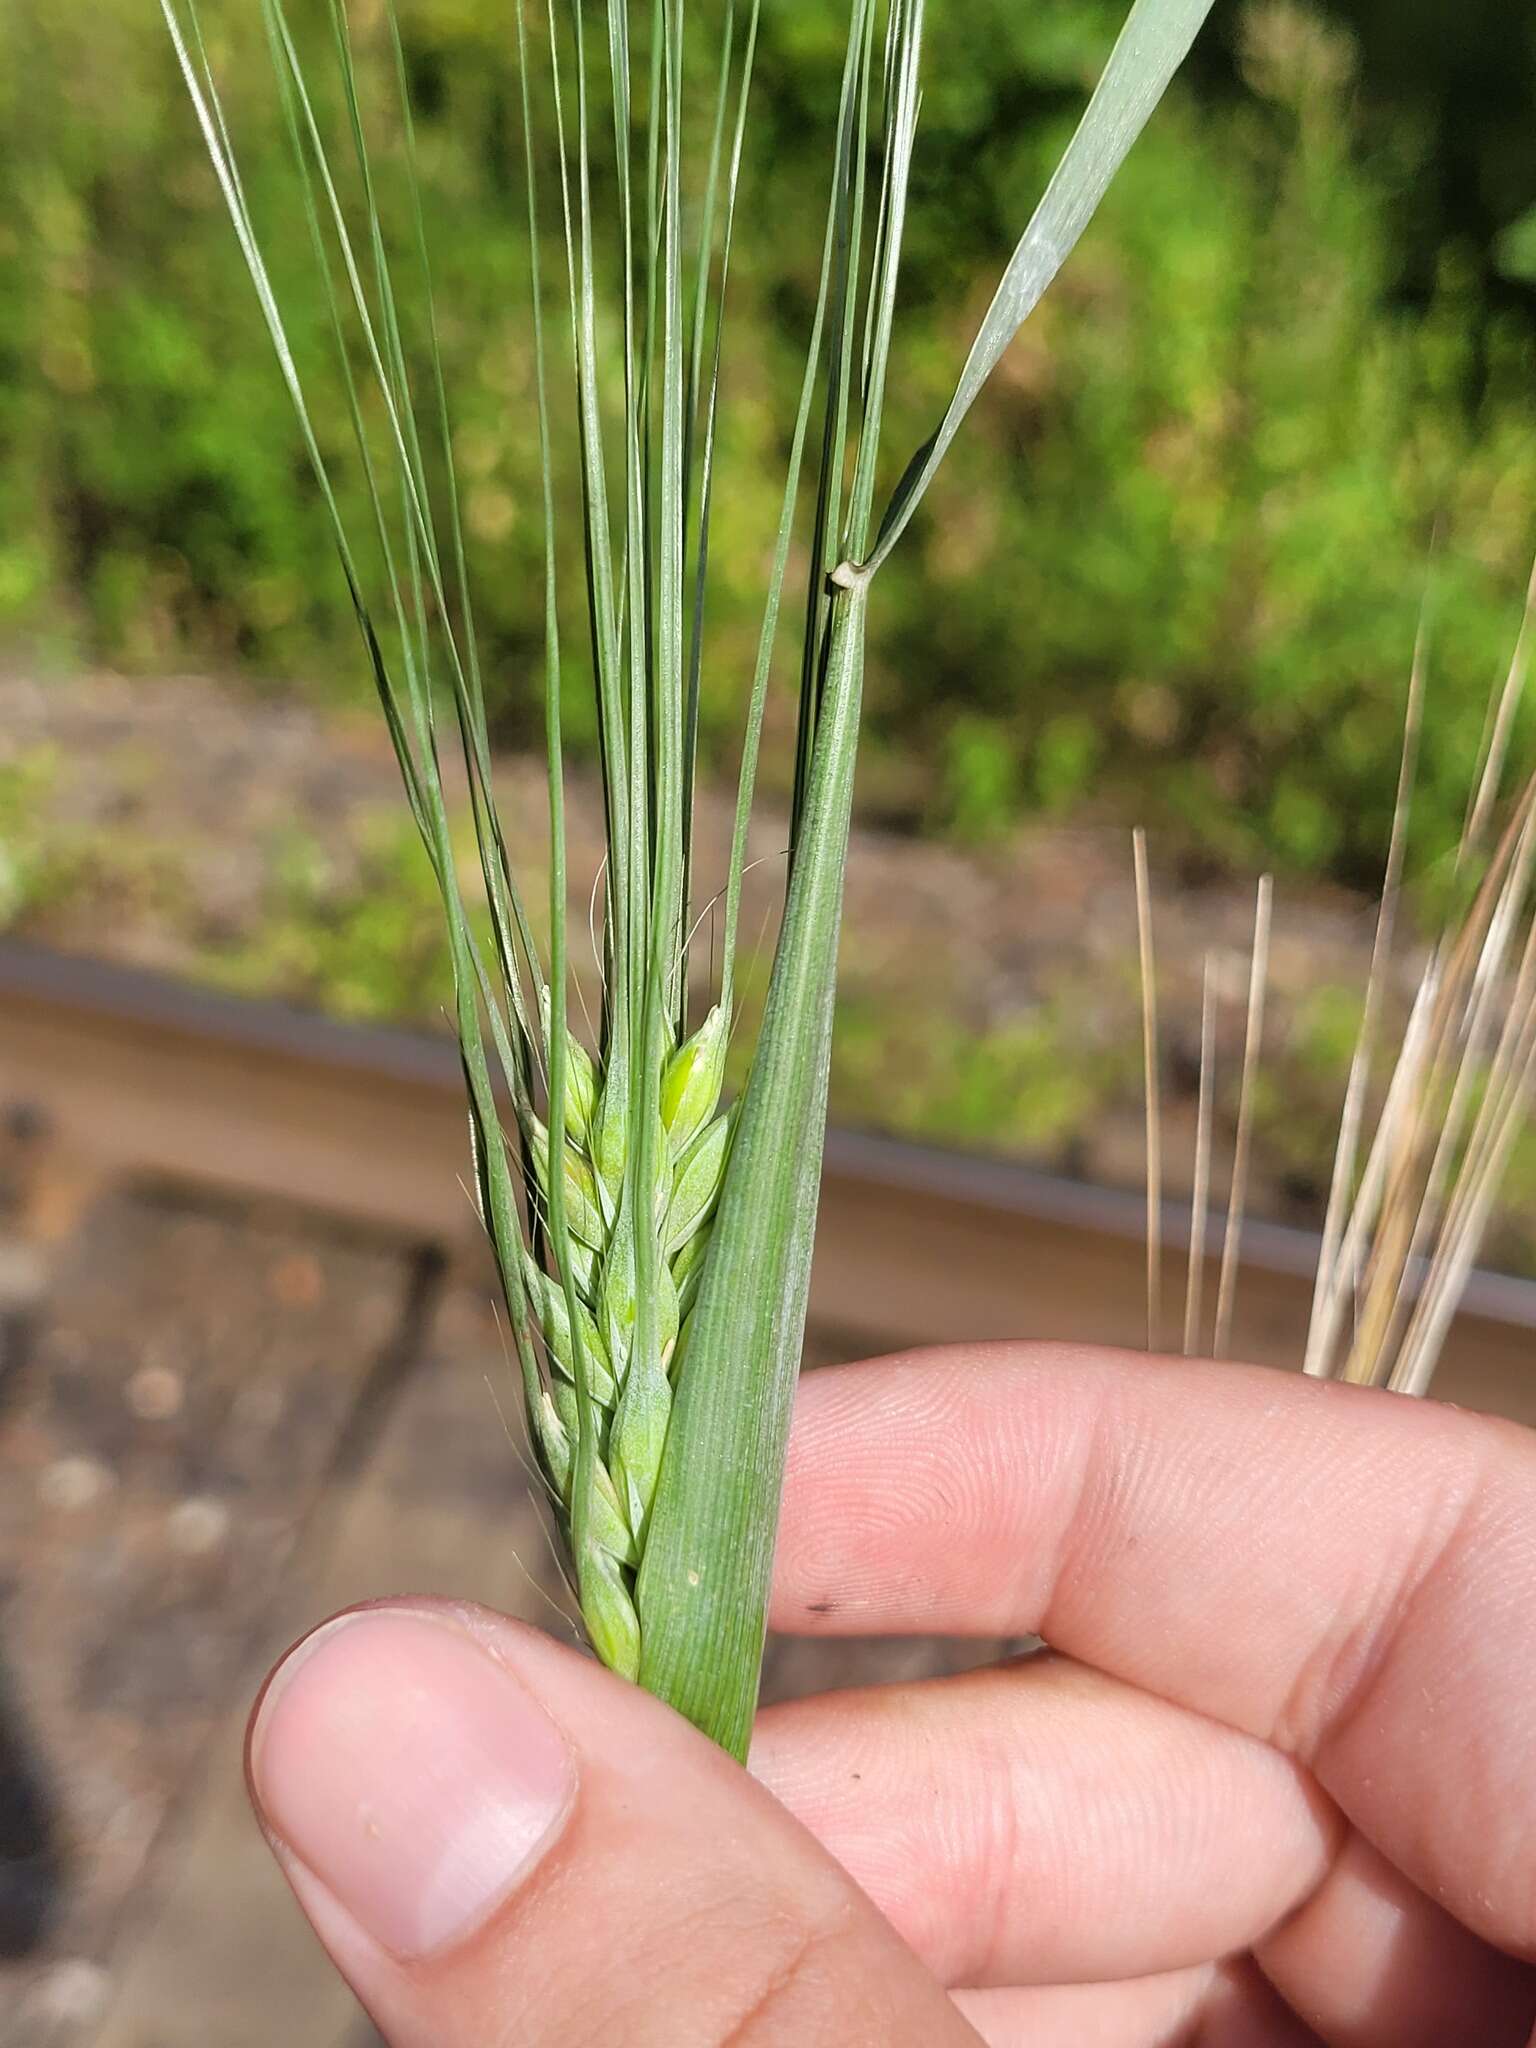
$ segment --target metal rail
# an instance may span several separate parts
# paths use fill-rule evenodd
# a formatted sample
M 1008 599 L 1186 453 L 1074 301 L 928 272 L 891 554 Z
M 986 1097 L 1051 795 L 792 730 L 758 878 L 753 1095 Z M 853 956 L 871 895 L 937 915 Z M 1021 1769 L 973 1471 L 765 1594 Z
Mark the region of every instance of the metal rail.
M 458 1057 L 447 1036 L 363 1027 L 186 985 L 161 976 L 9 941 L 0 942 L 0 1105 L 37 1113 L 61 1153 L 95 1172 L 163 1176 L 297 1202 L 420 1240 L 468 1249 L 479 1237 L 464 1183 L 467 1143 Z M 1143 1204 L 1137 1195 L 1070 1182 L 1009 1162 L 963 1156 L 867 1133 L 829 1134 L 812 1294 L 812 1319 L 868 1345 L 1020 1337 L 1140 1344 L 1144 1335 Z M 1475 1276 L 1447 1351 L 1438 1392 L 1536 1421 L 1536 1283 L 1486 1272 Z M 1246 1227 L 1235 1348 L 1256 1361 L 1293 1365 L 1305 1330 L 1317 1244 L 1309 1233 L 1256 1220 Z M 1188 1248 L 1189 1216 L 1170 1213 L 1168 1235 L 1174 1261 Z

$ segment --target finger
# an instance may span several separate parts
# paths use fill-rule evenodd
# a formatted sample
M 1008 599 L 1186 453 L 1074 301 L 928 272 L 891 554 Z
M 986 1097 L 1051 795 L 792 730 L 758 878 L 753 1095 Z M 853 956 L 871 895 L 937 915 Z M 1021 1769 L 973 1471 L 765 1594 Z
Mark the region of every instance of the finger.
M 1439 2048 L 1451 2041 L 1476 2042 L 1480 2048 L 1524 2048 L 1536 2023 L 1536 1978 L 1529 1967 L 1490 1948 L 1434 1902 L 1425 1898 L 1370 1845 L 1355 1834 L 1315 1896 L 1257 1947 L 1256 1958 L 1268 1978 L 1328 2042 L 1340 2048 Z
M 955 2001 L 990 2048 L 1194 2048 L 1316 2048 L 1320 2037 L 1288 2008 L 1249 1963 L 1240 1961 L 1120 1983 L 958 1993 Z
M 1170 2048 L 1170 2044 L 1184 2040 L 1211 1983 L 1214 1967 L 1206 1966 L 1148 1978 L 1104 1984 L 962 1991 L 955 1994 L 955 2003 L 990 2048 Z
M 1529 1432 L 1427 1403 L 1255 1369 L 1056 1347 L 1000 1346 L 937 1353 L 811 1375 L 802 1393 L 774 1618 L 785 1629 L 1039 1633 L 1076 1658 L 1299 1754 L 1367 1835 L 1452 1913 L 1503 1947 L 1536 1953 L 1536 1783 L 1524 1769 L 1536 1675 L 1530 1587 L 1536 1582 L 1536 1453 Z
M 751 1766 L 778 1798 L 826 1845 L 942 1982 L 970 1986 L 1073 1983 L 1167 1972 L 1250 1946 L 1296 1908 L 1323 1879 L 1343 1832 L 1336 1813 L 1296 1765 L 1262 1743 L 1061 1659 L 1046 1657 L 943 1682 L 839 1693 L 770 1710 L 759 1720 Z
M 1216 1971 L 1200 2006 L 1193 2039 L 1202 2048 L 1318 2048 L 1322 2038 L 1278 1996 L 1249 1958 L 1237 1958 Z
M 487 2042 L 602 2048 L 769 2048 L 879 2040 L 913 2048 L 956 2048 L 975 2037 L 941 1990 L 839 1868 L 756 1783 L 665 1707 L 576 1654 L 483 1610 L 393 1605 L 346 1614 L 322 1629 L 281 1665 L 254 1719 L 249 1768 L 257 1807 L 301 1906 L 393 2048 L 484 2048 Z

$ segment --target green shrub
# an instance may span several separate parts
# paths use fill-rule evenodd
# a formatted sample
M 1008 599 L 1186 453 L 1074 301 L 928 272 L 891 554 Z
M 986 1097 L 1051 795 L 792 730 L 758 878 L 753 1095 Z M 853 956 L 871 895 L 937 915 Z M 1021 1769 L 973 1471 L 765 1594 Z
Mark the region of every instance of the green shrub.
M 1351 111 L 1350 45 L 1293 8 L 1270 6 L 1248 13 L 1253 103 L 1215 114 L 1171 108 L 1102 212 L 1058 298 L 1031 327 L 987 404 L 991 428 L 958 449 L 937 490 L 927 588 L 910 584 L 889 644 L 902 650 L 875 693 L 884 735 L 931 754 L 960 709 L 964 732 L 992 731 L 1033 804 L 1102 798 L 1238 857 L 1266 856 L 1292 868 L 1374 874 L 1390 817 L 1405 679 L 1431 559 L 1437 561 L 1429 724 L 1419 816 L 1431 849 L 1455 833 L 1490 686 L 1509 653 L 1536 525 L 1536 393 L 1527 331 L 1483 314 L 1452 256 L 1426 315 L 1395 305 L 1394 192 L 1415 170 L 1411 154 L 1362 147 Z M 1028 135 L 1004 176 L 1028 190 L 1046 144 Z
M 1528 323 L 1488 308 L 1471 261 L 1447 247 L 1428 309 L 1408 304 L 1398 286 L 1422 261 L 1408 196 L 1420 165 L 1398 128 L 1363 125 L 1350 43 L 1287 0 L 1265 0 L 1242 15 L 1246 94 L 1175 99 L 1139 148 L 1057 294 L 1008 359 L 941 478 L 905 574 L 875 606 L 867 795 L 886 814 L 975 839 L 1000 836 L 1026 811 L 1104 804 L 1226 856 L 1349 875 L 1374 871 L 1386 833 L 1404 677 L 1437 531 L 1435 661 L 1420 822 L 1431 850 L 1452 834 L 1487 688 L 1511 640 L 1536 503 L 1536 395 Z M 198 665 L 345 695 L 367 688 L 279 386 L 152 5 L 13 0 L 0 26 L 0 634 L 143 670 Z M 538 528 L 514 113 L 505 14 L 476 0 L 417 0 L 405 9 L 472 564 L 502 738 L 534 737 L 526 673 L 539 635 Z M 1008 234 L 1022 218 L 1120 11 L 1118 0 L 976 0 L 961 37 L 934 37 L 890 436 L 898 447 L 927 429 Z M 780 451 L 774 391 L 793 373 L 813 280 L 771 266 L 773 252 L 732 276 L 732 376 L 725 390 L 709 660 L 744 691 Z M 805 210 L 818 203 L 795 140 L 835 88 L 836 8 L 770 7 L 760 63 L 758 144 L 743 205 Z M 302 347 L 319 364 L 328 344 L 301 222 L 282 231 L 287 175 L 252 8 L 214 7 L 249 186 Z M 738 721 L 729 689 L 711 689 L 705 749 L 723 750 Z M 319 416 L 340 439 L 345 420 L 318 372 Z M 588 693 L 575 677 L 570 706 L 578 745 Z M 947 315 L 962 279 L 978 303 Z

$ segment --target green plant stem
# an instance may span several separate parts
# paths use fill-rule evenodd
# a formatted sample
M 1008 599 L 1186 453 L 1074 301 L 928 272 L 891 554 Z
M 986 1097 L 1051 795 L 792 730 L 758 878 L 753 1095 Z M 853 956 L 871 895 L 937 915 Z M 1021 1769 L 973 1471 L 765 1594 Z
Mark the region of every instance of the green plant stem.
M 786 1444 L 808 1299 L 811 1238 L 822 1160 L 835 976 L 861 698 L 868 591 L 862 583 L 835 598 L 832 640 L 800 843 L 765 1010 L 762 1037 L 744 1095 L 712 1251 L 695 1307 L 638 1587 L 642 1632 L 641 1681 L 739 1759 L 745 1757 L 756 1702 Z

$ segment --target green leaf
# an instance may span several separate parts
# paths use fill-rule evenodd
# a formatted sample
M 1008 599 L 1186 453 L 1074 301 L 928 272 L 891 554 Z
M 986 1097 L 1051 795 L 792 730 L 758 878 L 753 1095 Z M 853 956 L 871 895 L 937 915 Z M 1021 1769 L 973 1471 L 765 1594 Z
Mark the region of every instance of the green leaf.
M 642 1640 L 641 1681 L 732 1753 L 744 1758 L 755 1708 L 790 1410 L 802 1345 L 824 1134 L 836 959 L 862 681 L 866 592 L 840 595 L 804 821 L 758 1047 L 745 1093 L 675 1394 L 672 1421 L 637 1585 Z
M 898 485 L 882 521 L 875 550 L 861 569 L 869 576 L 886 560 L 919 504 L 960 425 L 1001 356 L 1049 286 L 1089 222 L 1110 183 L 1189 50 L 1212 5 L 1212 0 L 1135 0 L 1082 119 L 1008 265 L 971 348 L 946 412 L 931 438 L 916 452 Z

